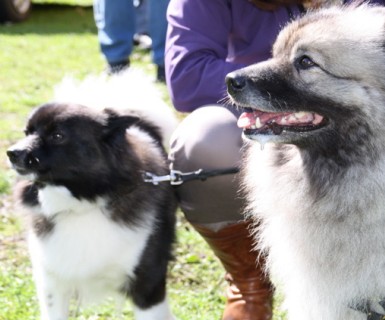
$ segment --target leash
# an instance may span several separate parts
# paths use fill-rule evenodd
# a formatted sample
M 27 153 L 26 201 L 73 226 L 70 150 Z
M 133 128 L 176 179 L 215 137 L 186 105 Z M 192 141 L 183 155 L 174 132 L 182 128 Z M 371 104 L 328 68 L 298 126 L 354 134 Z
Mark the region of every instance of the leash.
M 383 320 L 385 319 L 385 315 L 384 314 L 380 314 L 373 310 L 369 301 L 367 301 L 356 305 L 353 307 L 349 307 L 354 310 L 358 311 L 366 315 L 366 319 L 369 320 Z M 379 301 L 378 300 L 378 305 L 384 309 L 385 309 L 385 300 L 383 299 Z
M 170 182 L 171 185 L 180 185 L 185 182 L 193 180 L 199 180 L 203 181 L 211 177 L 222 175 L 230 174 L 234 174 L 239 172 L 239 168 L 235 167 L 230 168 L 212 170 L 199 169 L 195 171 L 189 172 L 182 172 L 178 170 L 170 170 L 170 175 L 158 176 L 150 172 L 143 172 L 142 174 L 144 182 L 148 183 L 152 183 L 153 185 L 157 185 L 162 182 Z

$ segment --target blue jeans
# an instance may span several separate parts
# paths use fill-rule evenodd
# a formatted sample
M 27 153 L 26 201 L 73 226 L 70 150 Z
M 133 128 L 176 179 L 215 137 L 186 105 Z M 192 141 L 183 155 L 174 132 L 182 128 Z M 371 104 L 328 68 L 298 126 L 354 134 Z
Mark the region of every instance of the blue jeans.
M 133 4 L 133 0 L 94 0 L 94 17 L 98 32 L 98 37 L 102 53 L 105 57 L 108 63 L 114 63 L 126 61 L 132 52 L 133 46 L 133 36 L 136 31 L 135 16 L 135 9 Z M 165 40 L 167 27 L 166 12 L 169 0 L 148 0 L 148 10 L 149 24 L 148 28 L 152 42 L 152 60 L 154 64 L 164 66 L 164 60 Z

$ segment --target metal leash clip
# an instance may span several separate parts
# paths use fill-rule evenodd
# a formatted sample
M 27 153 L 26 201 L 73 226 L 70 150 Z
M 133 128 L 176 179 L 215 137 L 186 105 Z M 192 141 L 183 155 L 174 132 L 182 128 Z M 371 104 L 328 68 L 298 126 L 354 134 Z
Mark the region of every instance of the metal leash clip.
M 211 177 L 228 174 L 234 174 L 239 172 L 239 168 L 235 167 L 230 168 L 209 170 L 200 169 L 190 172 L 182 172 L 178 170 L 170 170 L 170 175 L 158 176 L 149 172 L 143 172 L 143 181 L 147 183 L 152 183 L 153 185 L 157 185 L 161 182 L 170 182 L 171 185 L 180 185 L 185 182 L 192 180 L 199 180 L 203 181 Z
M 197 170 L 192 172 L 184 173 L 178 170 L 170 170 L 171 181 L 170 179 L 171 186 L 172 185 L 180 185 L 184 182 L 190 180 L 198 178 L 201 173 L 202 173 L 203 169 L 199 169 Z
M 153 185 L 157 185 L 162 182 L 170 182 L 171 185 L 180 185 L 184 182 L 188 180 L 190 180 L 199 176 L 203 170 L 199 168 L 199 170 L 192 172 L 184 173 L 178 170 L 170 170 L 170 175 L 158 176 L 150 172 L 143 172 L 143 181 L 147 183 L 152 183 Z
M 152 183 L 153 185 L 157 185 L 161 182 L 166 182 L 171 181 L 171 175 L 159 176 L 149 172 L 143 172 L 143 181 L 147 183 Z

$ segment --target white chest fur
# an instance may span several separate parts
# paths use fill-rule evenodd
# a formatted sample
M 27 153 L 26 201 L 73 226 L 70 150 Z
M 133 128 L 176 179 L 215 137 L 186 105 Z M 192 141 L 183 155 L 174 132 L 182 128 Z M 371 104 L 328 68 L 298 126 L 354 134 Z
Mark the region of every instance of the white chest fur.
M 55 225 L 53 231 L 45 236 L 39 237 L 32 233 L 29 238 L 30 250 L 36 278 L 47 278 L 47 275 L 63 286 L 71 285 L 71 290 L 79 291 L 85 300 L 97 300 L 97 298 L 88 296 L 99 296 L 100 292 L 116 291 L 123 283 L 127 276 L 132 276 L 134 269 L 138 263 L 141 254 L 145 246 L 151 230 L 152 221 L 146 222 L 146 226 L 131 228 L 118 224 L 109 218 L 109 214 L 102 199 L 95 202 L 81 201 L 73 197 L 65 187 L 47 187 L 39 191 L 39 199 L 42 209 L 42 214 L 53 219 Z M 47 279 L 39 279 L 43 282 Z

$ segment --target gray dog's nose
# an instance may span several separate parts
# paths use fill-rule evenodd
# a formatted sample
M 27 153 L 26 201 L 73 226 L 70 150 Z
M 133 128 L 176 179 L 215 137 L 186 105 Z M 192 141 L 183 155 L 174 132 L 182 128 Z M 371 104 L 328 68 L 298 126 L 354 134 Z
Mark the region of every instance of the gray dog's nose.
M 247 83 L 245 77 L 237 75 L 235 73 L 231 73 L 227 75 L 225 81 L 226 79 L 227 88 L 229 93 L 233 93 L 241 91 L 245 88 Z

